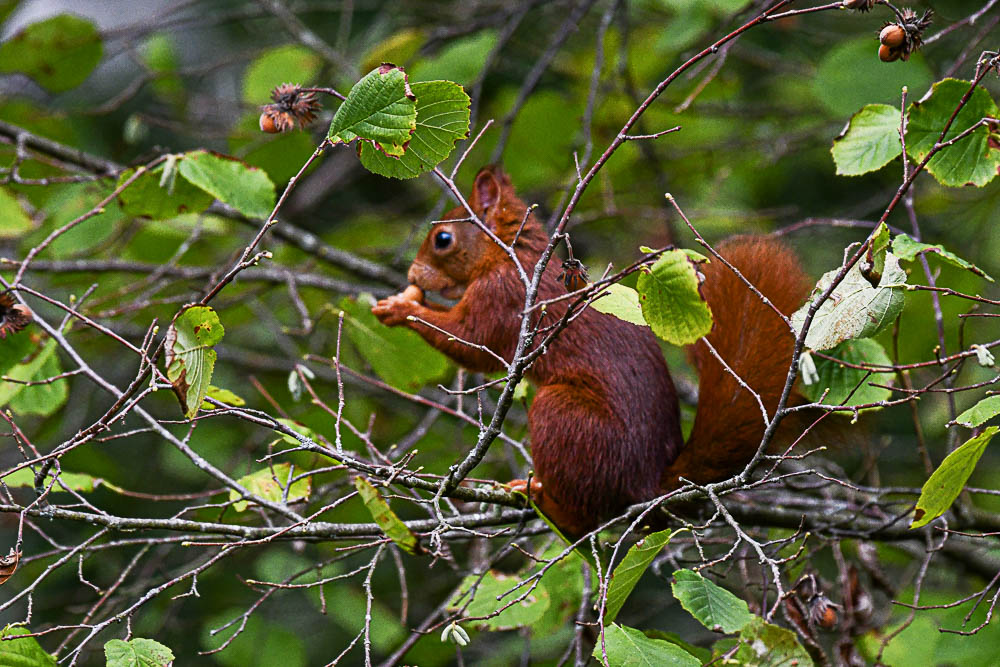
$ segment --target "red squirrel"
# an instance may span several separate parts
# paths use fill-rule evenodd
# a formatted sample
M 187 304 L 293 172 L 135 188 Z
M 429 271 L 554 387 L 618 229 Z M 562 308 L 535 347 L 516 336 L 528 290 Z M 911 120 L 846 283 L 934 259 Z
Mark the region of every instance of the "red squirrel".
M 522 479 L 510 483 L 510 488 L 529 492 L 540 509 L 569 535 L 581 535 L 627 507 L 679 486 L 679 476 L 700 483 L 719 481 L 739 471 L 756 452 L 765 428 L 757 401 L 731 377 L 703 344 L 694 344 L 692 354 L 700 375 L 698 410 L 688 442 L 682 439 L 677 395 L 657 340 L 648 327 L 638 326 L 587 307 L 525 372 L 537 390 L 527 416 L 535 474 L 530 490 Z M 457 207 L 431 228 L 407 274 L 411 285 L 404 292 L 379 301 L 371 311 L 387 326 L 407 326 L 460 365 L 474 372 L 496 372 L 505 368 L 496 357 L 463 341 L 485 346 L 509 362 L 515 351 L 526 291 L 510 256 L 471 221 L 465 208 Z M 787 325 L 719 261 L 700 266 L 705 278 L 700 288 L 714 315 L 715 324 L 707 339 L 734 371 L 759 393 L 770 414 L 775 410 L 791 361 L 794 339 Z M 485 167 L 477 175 L 468 205 L 495 235 L 513 248 L 529 276 L 549 240 L 541 224 L 516 194 L 509 178 L 498 167 Z M 804 299 L 810 287 L 795 255 L 780 242 L 758 237 L 735 237 L 716 248 L 783 313 L 790 314 Z M 539 302 L 567 293 L 555 261 L 549 263 L 539 285 Z M 562 300 L 546 307 L 541 324 L 554 323 L 565 314 L 569 301 Z M 450 307 L 423 300 L 423 293 L 433 291 L 458 302 Z

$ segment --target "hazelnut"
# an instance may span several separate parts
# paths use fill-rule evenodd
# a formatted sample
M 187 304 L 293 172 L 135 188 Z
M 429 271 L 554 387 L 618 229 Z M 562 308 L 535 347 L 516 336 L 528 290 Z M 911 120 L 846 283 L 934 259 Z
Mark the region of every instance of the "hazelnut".
M 260 130 L 267 133 L 279 133 L 280 131 L 276 126 L 274 122 L 274 118 L 266 112 L 260 114 L 259 123 Z
M 882 43 L 879 48 L 878 53 L 880 60 L 884 62 L 892 62 L 899 59 L 902 54 L 902 49 L 894 49 Z
M 408 300 L 414 301 L 418 303 L 423 303 L 424 297 L 423 291 L 418 285 L 410 284 L 405 288 L 401 294 L 402 297 Z
M 897 49 L 903 45 L 905 40 L 905 31 L 903 27 L 897 24 L 889 24 L 882 29 L 879 35 L 879 39 L 882 45 L 888 46 L 893 49 Z

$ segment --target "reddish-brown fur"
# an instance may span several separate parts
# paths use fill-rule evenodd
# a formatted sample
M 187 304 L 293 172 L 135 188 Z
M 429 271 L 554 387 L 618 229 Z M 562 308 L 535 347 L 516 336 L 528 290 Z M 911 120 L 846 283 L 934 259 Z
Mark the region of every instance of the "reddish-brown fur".
M 769 415 L 773 415 L 785 383 L 794 345 L 794 338 L 787 324 L 720 261 L 701 265 L 705 279 L 700 289 L 713 312 L 715 324 L 707 339 L 735 373 L 760 396 Z M 717 360 L 700 340 L 693 346 L 692 356 L 699 373 L 699 401 L 693 429 L 683 449 L 663 475 L 663 489 L 677 488 L 679 476 L 700 483 L 719 481 L 737 472 L 749 462 L 761 442 L 766 427 L 758 403 Z M 716 250 L 783 313 L 789 315 L 801 304 L 809 289 L 809 283 L 794 253 L 781 242 L 763 237 L 735 237 L 718 245 Z
M 588 308 L 561 333 L 526 374 L 538 389 L 528 414 L 536 480 L 531 490 L 543 511 L 569 533 L 580 534 L 629 505 L 655 496 L 679 475 L 701 482 L 713 481 L 738 469 L 755 452 L 764 427 L 757 404 L 701 348 L 694 351 L 702 376 L 699 409 L 691 442 L 683 446 L 676 393 L 658 344 L 651 331 Z M 407 317 L 412 315 L 444 330 L 456 338 L 488 347 L 508 361 L 514 354 L 526 291 L 509 256 L 470 222 L 451 222 L 434 227 L 423 243 L 409 273 L 410 281 L 426 291 L 438 291 L 459 301 L 451 308 L 398 295 L 379 302 L 373 311 L 384 324 L 408 326 L 461 365 L 473 371 L 491 372 L 504 368 L 495 357 Z M 726 361 L 761 394 L 772 411 L 787 371 L 792 339 L 786 326 L 720 264 L 707 264 L 704 290 L 717 322 L 709 339 Z M 529 276 L 548 239 L 532 214 L 517 235 L 527 209 L 502 171 L 488 167 L 478 174 L 469 204 L 497 237 L 510 244 L 517 234 L 515 250 Z M 731 241 L 722 252 L 787 313 L 804 294 L 805 280 L 793 255 L 777 242 L 756 239 Z M 539 301 L 565 294 L 557 262 L 550 262 L 539 285 Z M 555 322 L 566 312 L 567 300 L 547 307 L 542 324 Z M 435 237 L 444 230 L 454 240 L 445 251 L 435 247 Z M 445 216 L 449 221 L 465 218 L 468 214 L 459 207 Z

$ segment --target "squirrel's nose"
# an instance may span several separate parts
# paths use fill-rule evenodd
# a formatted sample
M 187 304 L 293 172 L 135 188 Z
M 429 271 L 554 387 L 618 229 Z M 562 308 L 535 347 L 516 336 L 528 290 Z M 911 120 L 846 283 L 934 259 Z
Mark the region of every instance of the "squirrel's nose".
M 424 266 L 418 262 L 414 262 L 409 268 L 407 276 L 409 283 L 424 287 L 421 283 L 422 274 L 424 273 Z

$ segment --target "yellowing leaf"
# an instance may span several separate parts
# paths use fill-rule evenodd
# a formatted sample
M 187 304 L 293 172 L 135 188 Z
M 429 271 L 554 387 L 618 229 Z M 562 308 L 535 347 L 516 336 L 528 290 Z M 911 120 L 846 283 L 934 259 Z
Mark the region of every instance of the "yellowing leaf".
M 239 484 L 252 493 L 266 500 L 277 502 L 283 502 L 285 498 L 285 490 L 290 480 L 291 463 L 280 463 L 255 472 L 238 479 Z M 306 476 L 291 483 L 287 496 L 287 502 L 308 498 L 311 492 L 312 476 Z M 230 500 L 235 501 L 233 505 L 234 511 L 243 512 L 248 506 L 248 500 L 239 500 L 240 494 L 235 490 L 230 490 Z M 301 473 L 297 471 L 295 476 Z
M 355 481 L 355 486 L 369 512 L 382 531 L 398 546 L 408 553 L 413 554 L 419 553 L 420 549 L 419 542 L 413 533 L 390 508 L 388 504 L 374 486 L 361 476 L 356 476 Z
M 634 289 L 614 283 L 602 288 L 609 293 L 602 296 L 591 303 L 591 307 L 600 312 L 607 313 L 627 322 L 640 326 L 648 326 L 643 316 L 638 292 Z

